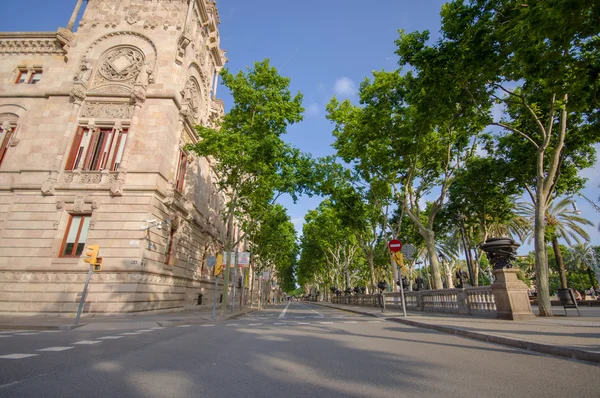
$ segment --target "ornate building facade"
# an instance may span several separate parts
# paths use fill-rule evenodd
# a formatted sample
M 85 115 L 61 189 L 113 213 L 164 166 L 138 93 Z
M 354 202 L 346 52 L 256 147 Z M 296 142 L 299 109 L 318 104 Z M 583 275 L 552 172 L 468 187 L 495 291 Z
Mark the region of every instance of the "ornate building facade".
M 86 245 L 99 244 L 104 263 L 102 271 L 93 276 L 86 304 L 86 312 L 126 312 L 183 308 L 197 305 L 202 293 L 204 305 L 211 305 L 213 280 L 203 263 L 206 256 L 217 252 L 220 231 L 223 227 L 218 211 L 220 199 L 214 188 L 209 161 L 186 152 L 183 146 L 199 139 L 193 127 L 198 124 L 209 125 L 224 114 L 223 102 L 215 98 L 218 73 L 226 61 L 219 39 L 219 15 L 213 0 L 89 0 L 83 11 L 79 0 L 69 24 L 56 32 L 26 33 L 0 33 L 0 312 L 75 312 L 88 268 L 81 255 Z

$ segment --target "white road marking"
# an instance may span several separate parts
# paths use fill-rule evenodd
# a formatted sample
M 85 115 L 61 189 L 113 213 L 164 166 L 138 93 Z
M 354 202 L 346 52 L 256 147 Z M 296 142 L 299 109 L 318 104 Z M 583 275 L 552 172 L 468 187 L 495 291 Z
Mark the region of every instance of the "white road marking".
M 41 334 L 38 332 L 33 332 L 29 333 L 29 332 L 27 333 L 16 333 L 15 335 L 23 336 L 36 335 Z
M 252 324 L 247 325 L 249 326 L 256 326 L 263 325 L 263 323 L 254 323 Z
M 73 347 L 50 347 L 46 348 L 37 350 L 35 351 L 48 352 L 59 352 L 75 348 Z
M 44 330 L 46 331 L 41 331 L 41 333 L 59 333 L 62 331 L 60 330 Z
M 111 340 L 123 338 L 125 336 L 106 336 L 98 338 L 100 340 Z
M 284 318 L 288 309 L 288 308 L 291 303 L 291 301 L 289 301 L 286 306 L 278 317 L 278 319 L 280 319 Z
M 72 344 L 85 345 L 91 345 L 100 343 L 103 341 L 79 341 Z
M 333 322 L 318 322 L 321 324 L 333 324 Z
M 308 325 L 311 323 L 305 322 L 297 322 L 298 325 Z
M 180 325 L 176 327 L 183 328 L 190 327 L 193 325 Z
M 165 329 L 167 327 L 153 327 L 150 329 L 157 330 Z
M 216 325 L 213 324 L 204 324 L 206 325 L 201 325 L 201 327 L 211 327 Z
M 13 337 L 11 335 L 0 335 L 0 338 L 4 338 Z
M 0 356 L 0 359 L 21 359 L 25 358 L 40 355 L 38 354 L 25 354 L 15 353 L 17 354 L 12 354 L 8 355 Z
M 147 329 L 145 330 L 137 330 L 137 332 L 142 333 L 153 332 L 154 330 Z
M 358 322 L 354 321 L 345 321 L 342 323 L 351 324 L 355 324 Z

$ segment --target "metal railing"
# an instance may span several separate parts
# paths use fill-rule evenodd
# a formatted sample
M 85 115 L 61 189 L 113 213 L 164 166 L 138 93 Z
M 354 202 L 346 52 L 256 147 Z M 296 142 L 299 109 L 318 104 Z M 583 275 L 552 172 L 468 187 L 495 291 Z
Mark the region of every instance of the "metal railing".
M 441 313 L 448 313 L 491 317 L 495 317 L 496 313 L 496 306 L 493 292 L 490 286 L 476 287 L 419 291 L 405 292 L 406 306 L 407 310 Z M 345 295 L 333 297 L 331 301 L 336 304 L 340 304 L 377 307 L 379 303 L 377 299 L 378 295 Z M 393 293 L 384 293 L 386 308 L 393 309 L 401 309 L 401 292 L 395 292 Z

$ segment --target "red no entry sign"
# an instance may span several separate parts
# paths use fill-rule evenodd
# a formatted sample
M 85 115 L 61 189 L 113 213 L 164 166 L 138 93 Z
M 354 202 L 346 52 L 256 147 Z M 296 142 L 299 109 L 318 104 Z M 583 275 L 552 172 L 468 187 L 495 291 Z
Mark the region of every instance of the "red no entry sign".
M 393 252 L 397 252 L 401 250 L 402 248 L 402 242 L 396 239 L 392 239 L 388 244 L 388 248 Z

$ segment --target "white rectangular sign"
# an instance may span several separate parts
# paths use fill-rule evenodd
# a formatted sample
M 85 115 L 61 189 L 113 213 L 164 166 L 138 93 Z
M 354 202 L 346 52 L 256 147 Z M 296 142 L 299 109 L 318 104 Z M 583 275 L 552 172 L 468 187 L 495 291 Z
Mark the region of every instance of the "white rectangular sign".
M 248 266 L 250 263 L 250 252 L 239 252 L 238 255 L 238 264 L 241 266 Z

